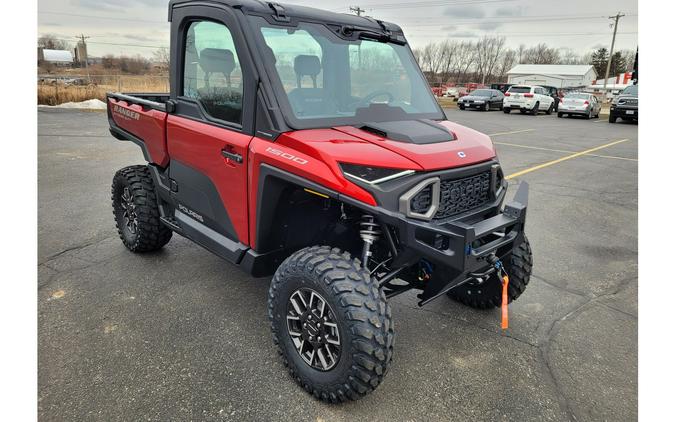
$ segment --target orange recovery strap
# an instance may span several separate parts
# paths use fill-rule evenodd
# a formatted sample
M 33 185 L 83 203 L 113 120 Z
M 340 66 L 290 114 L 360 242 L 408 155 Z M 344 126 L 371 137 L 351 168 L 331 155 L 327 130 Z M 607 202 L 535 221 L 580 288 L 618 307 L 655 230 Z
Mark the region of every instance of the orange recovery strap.
M 506 274 L 503 276 L 502 291 L 502 300 L 501 309 L 502 313 L 501 318 L 501 329 L 508 329 L 508 290 L 509 278 Z

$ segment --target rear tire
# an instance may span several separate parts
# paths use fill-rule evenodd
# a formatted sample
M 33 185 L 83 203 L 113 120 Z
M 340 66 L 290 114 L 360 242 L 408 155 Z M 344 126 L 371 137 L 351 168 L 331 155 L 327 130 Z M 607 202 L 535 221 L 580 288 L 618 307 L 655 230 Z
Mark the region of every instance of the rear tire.
M 296 252 L 285 260 L 276 271 L 269 288 L 268 309 L 274 343 L 279 347 L 279 352 L 293 379 L 308 392 L 317 398 L 329 402 L 340 402 L 359 399 L 372 391 L 383 381 L 393 354 L 394 331 L 390 307 L 374 279 L 363 269 L 359 260 L 351 257 L 349 253 L 325 246 L 313 246 Z
M 118 233 L 125 247 L 133 252 L 148 252 L 158 250 L 168 243 L 172 236 L 172 231 L 161 223 L 153 179 L 147 166 L 143 165 L 128 166 L 118 171 L 113 178 L 112 189 L 112 198 L 113 212 Z
M 494 273 L 487 281 L 480 285 L 473 285 L 465 284 L 449 291 L 448 296 L 457 301 L 471 307 L 479 309 L 487 309 L 501 306 L 501 296 L 502 286 L 501 281 Z M 512 254 L 504 263 L 505 270 L 509 276 L 508 299 L 509 303 L 516 300 L 525 290 L 529 282 L 533 264 L 532 252 L 527 236 L 514 250 Z
M 503 107 L 503 113 L 508 114 L 512 111 L 511 110 L 509 107 Z
M 558 118 L 562 118 L 563 117 L 563 113 L 559 112 L 558 111 L 557 116 Z

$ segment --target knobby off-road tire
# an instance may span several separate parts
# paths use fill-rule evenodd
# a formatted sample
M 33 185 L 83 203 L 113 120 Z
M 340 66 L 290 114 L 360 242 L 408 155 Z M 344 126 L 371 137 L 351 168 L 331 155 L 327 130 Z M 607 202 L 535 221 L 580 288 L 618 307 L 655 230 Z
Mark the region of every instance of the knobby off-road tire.
M 487 281 L 480 285 L 473 285 L 465 284 L 449 291 L 448 294 L 452 299 L 471 307 L 481 309 L 487 309 L 501 306 L 502 285 L 497 276 L 493 274 Z M 507 262 L 504 262 L 504 266 L 509 278 L 508 297 L 509 303 L 516 300 L 525 290 L 529 282 L 532 269 L 533 261 L 531 248 L 526 236 L 524 240 L 514 250 Z
M 113 213 L 118 233 L 124 245 L 132 252 L 146 252 L 158 250 L 168 243 L 172 236 L 172 231 L 161 223 L 154 183 L 149 170 L 145 165 L 128 166 L 120 170 L 115 174 L 112 184 L 112 197 Z
M 359 260 L 351 257 L 349 253 L 325 246 L 313 246 L 299 251 L 287 258 L 276 271 L 269 290 L 268 308 L 274 342 L 279 347 L 279 352 L 293 379 L 308 392 L 321 400 L 333 403 L 359 399 L 371 392 L 382 382 L 392 358 L 394 338 L 394 330 L 390 308 L 383 292 L 379 289 L 375 280 L 362 268 Z M 297 315 L 303 315 L 289 299 L 297 297 L 297 291 L 316 295 L 314 301 L 320 298 L 325 301 L 328 320 L 338 329 L 340 349 L 330 369 L 317 369 L 306 362 L 308 351 L 303 358 L 292 338 L 303 339 L 295 331 L 291 334 L 290 324 L 295 324 Z M 310 343 L 300 350 L 316 350 Z M 333 343 L 338 338 L 332 334 Z M 311 322 L 304 317 L 303 321 Z M 336 351 L 334 346 L 329 350 Z

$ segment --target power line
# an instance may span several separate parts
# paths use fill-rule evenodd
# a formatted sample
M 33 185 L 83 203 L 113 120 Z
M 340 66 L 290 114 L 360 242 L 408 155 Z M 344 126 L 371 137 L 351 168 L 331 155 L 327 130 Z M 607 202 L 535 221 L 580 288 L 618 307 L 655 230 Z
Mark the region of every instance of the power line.
M 78 14 L 61 12 L 45 11 L 38 11 L 38 14 L 58 15 L 76 17 L 88 18 L 108 20 L 125 21 L 129 22 L 146 23 L 157 23 L 168 24 L 168 21 L 159 21 L 149 20 L 135 19 L 114 17 L 110 16 L 98 15 L 94 15 Z
M 606 32 L 595 32 L 573 33 L 555 33 L 545 32 L 537 33 L 533 32 L 531 33 L 490 33 L 491 36 L 509 36 L 518 37 L 535 36 L 540 37 L 544 35 L 553 37 L 562 36 L 560 37 L 573 36 L 583 36 L 606 35 Z M 407 37 L 426 38 L 438 38 L 438 36 L 432 35 L 416 35 L 416 31 L 406 31 Z M 617 35 L 625 35 L 638 34 L 637 30 L 630 32 L 625 32 L 617 33 Z M 475 36 L 454 36 L 454 38 L 479 38 L 478 34 Z M 445 38 L 453 38 L 452 34 Z
M 591 16 L 587 15 L 580 16 L 562 15 L 548 15 L 546 16 L 523 16 L 522 18 L 516 17 L 506 20 L 501 19 L 499 20 L 481 20 L 483 19 L 452 21 L 444 17 L 445 21 L 439 23 L 429 22 L 429 18 L 422 21 L 413 21 L 411 25 L 407 26 L 433 26 L 446 25 L 450 26 L 469 25 L 494 24 L 502 24 L 528 22 L 557 21 L 605 19 L 607 17 L 595 15 Z M 405 25 L 404 21 L 400 20 L 399 25 Z M 624 15 L 627 16 L 639 16 L 636 14 Z M 416 22 L 425 22 L 423 23 L 414 23 Z

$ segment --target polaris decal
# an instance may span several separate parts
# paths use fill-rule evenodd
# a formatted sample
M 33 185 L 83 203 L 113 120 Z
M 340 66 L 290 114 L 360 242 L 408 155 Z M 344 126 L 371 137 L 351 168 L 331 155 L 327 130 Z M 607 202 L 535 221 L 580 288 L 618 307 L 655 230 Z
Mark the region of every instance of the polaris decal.
M 131 119 L 135 120 L 139 120 L 140 119 L 140 115 L 139 113 L 129 109 L 122 107 L 117 104 L 116 103 L 113 107 L 113 112 L 119 115 L 123 118 L 127 120 Z
M 183 213 L 202 223 L 204 223 L 204 219 L 201 215 L 181 204 L 178 204 L 178 209 Z
M 304 165 L 308 163 L 308 160 L 306 160 L 288 153 L 282 151 L 271 147 L 267 147 L 266 151 L 274 155 L 281 157 L 299 164 Z

